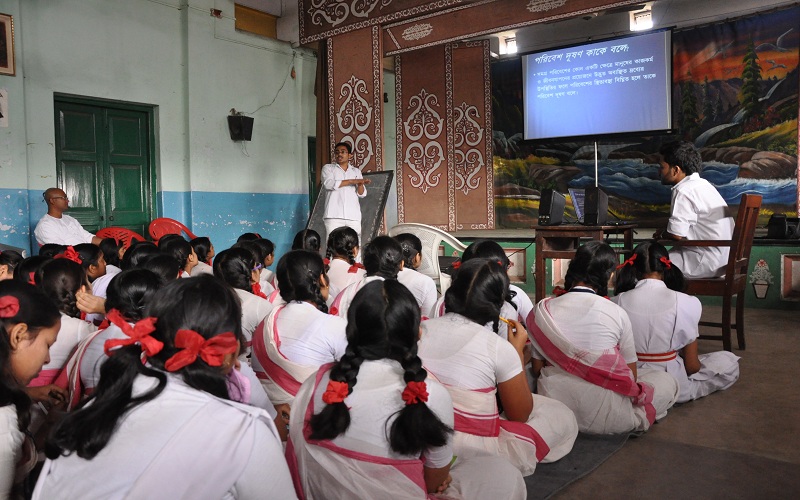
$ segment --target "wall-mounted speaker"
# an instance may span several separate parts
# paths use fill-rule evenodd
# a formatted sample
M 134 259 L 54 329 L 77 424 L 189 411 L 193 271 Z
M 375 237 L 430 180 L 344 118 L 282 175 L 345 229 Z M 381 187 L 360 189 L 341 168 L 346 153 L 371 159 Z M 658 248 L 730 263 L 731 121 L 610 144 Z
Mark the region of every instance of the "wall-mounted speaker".
M 558 225 L 562 224 L 565 207 L 566 203 L 566 199 L 564 195 L 552 189 L 544 189 L 541 193 L 539 208 L 538 224 L 542 226 Z
M 230 115 L 226 118 L 228 119 L 228 124 L 231 140 L 236 141 L 250 141 L 252 137 L 254 118 L 241 115 Z
M 608 198 L 605 192 L 597 187 L 588 187 L 585 189 L 584 210 L 584 225 L 596 226 L 605 224 L 607 220 L 608 210 Z

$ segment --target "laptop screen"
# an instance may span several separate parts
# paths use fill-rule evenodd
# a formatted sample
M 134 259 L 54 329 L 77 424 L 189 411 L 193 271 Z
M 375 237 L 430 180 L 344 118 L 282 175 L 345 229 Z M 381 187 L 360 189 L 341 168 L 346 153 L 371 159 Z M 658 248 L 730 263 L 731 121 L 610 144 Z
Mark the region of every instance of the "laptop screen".
M 579 189 L 569 188 L 568 191 L 576 214 L 578 221 L 582 223 L 584 220 L 584 203 L 585 193 L 584 189 Z

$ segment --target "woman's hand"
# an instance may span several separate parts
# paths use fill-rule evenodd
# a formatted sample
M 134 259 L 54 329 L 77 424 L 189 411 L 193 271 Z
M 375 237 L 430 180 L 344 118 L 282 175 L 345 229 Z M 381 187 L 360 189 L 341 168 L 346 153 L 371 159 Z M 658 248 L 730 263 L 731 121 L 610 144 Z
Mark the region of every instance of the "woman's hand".
M 517 320 L 509 319 L 507 324 L 508 332 L 508 340 L 520 355 L 521 360 L 525 365 L 525 346 L 528 340 L 528 335 L 524 325 Z
M 452 481 L 452 477 L 448 474 L 444 481 L 438 486 L 435 492 L 435 493 L 440 494 L 444 493 L 445 491 L 449 486 Z
M 104 298 L 92 295 L 91 291 L 87 290 L 87 286 L 82 286 L 80 290 L 76 294 L 76 298 L 77 306 L 79 310 L 88 314 L 94 313 L 101 314 L 106 314 L 105 303 L 106 299 Z

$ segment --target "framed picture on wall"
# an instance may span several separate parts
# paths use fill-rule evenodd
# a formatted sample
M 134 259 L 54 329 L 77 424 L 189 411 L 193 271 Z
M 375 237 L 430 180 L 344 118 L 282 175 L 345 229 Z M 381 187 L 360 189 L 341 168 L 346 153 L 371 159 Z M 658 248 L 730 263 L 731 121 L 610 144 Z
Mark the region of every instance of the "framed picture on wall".
M 0 13 L 0 74 L 14 76 L 15 72 L 14 47 L 14 40 L 13 17 L 10 15 Z

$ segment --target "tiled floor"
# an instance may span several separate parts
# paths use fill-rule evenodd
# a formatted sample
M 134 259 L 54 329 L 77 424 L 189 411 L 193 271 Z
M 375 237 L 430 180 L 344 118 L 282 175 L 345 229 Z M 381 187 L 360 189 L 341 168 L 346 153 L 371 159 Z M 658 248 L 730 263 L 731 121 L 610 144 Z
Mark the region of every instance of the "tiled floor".
M 668 416 L 642 437 L 629 439 L 625 446 L 591 474 L 556 494 L 557 499 L 592 498 L 770 498 L 800 498 L 800 305 L 797 311 L 777 311 L 748 309 L 745 316 L 747 349 L 738 352 L 734 335 L 734 353 L 740 356 L 741 379 L 729 390 L 673 408 Z M 706 352 L 722 349 L 719 342 L 701 341 L 700 350 Z M 703 314 L 711 319 L 720 309 L 709 307 Z

